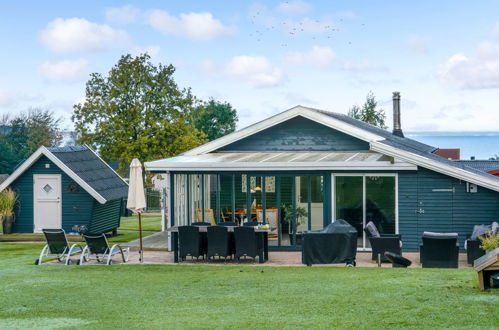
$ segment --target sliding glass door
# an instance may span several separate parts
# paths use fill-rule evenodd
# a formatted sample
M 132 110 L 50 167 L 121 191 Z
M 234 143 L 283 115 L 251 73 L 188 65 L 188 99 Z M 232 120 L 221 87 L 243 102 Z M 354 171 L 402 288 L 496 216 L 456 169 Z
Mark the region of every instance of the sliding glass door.
M 358 247 L 362 249 L 371 247 L 366 237 L 363 229 L 368 221 L 372 221 L 376 226 L 380 233 L 395 233 L 398 231 L 396 206 L 397 200 L 396 174 L 339 174 L 333 176 L 333 202 L 334 206 L 333 210 L 334 220 L 339 219 L 345 220 L 358 230 Z

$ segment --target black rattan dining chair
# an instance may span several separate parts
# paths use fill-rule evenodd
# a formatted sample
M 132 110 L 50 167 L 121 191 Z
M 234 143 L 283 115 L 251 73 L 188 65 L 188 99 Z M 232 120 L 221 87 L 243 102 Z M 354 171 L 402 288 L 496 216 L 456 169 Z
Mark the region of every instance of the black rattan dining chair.
M 208 240 L 207 256 L 208 260 L 212 257 L 224 257 L 226 260 L 228 256 L 230 259 L 234 253 L 233 244 L 231 244 L 231 235 L 233 239 L 233 235 L 229 232 L 227 227 L 221 226 L 214 226 L 207 228 L 207 242 Z
M 197 226 L 178 226 L 179 244 L 179 255 L 180 261 L 186 260 L 186 257 L 189 256 L 198 258 L 202 256 L 203 260 L 206 253 L 206 250 L 203 238 Z
M 235 257 L 238 261 L 242 257 L 250 257 L 255 259 L 257 255 L 260 259 L 263 259 L 264 250 L 263 247 L 263 241 L 257 233 L 256 233 L 254 228 L 246 226 L 246 227 L 234 227 L 235 246 L 236 250 L 235 253 Z

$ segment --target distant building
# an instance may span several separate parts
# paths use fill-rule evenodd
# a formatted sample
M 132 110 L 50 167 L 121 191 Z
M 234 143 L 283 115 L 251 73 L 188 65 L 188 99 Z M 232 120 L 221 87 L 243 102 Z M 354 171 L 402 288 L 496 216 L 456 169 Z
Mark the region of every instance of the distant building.
M 464 165 L 499 177 L 499 160 L 476 160 L 472 159 L 474 160 L 460 160 L 459 163 Z
M 460 149 L 458 148 L 440 148 L 434 152 L 437 155 L 447 159 L 455 160 L 459 160 L 460 158 Z

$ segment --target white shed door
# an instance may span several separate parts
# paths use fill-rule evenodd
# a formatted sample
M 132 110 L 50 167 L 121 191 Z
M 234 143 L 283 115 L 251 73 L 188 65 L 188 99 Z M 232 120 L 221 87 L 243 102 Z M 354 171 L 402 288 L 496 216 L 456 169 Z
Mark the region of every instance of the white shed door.
M 62 228 L 61 209 L 61 175 L 57 174 L 50 174 L 48 175 L 34 175 L 34 232 L 40 232 L 44 229 L 51 228 L 49 229 Z

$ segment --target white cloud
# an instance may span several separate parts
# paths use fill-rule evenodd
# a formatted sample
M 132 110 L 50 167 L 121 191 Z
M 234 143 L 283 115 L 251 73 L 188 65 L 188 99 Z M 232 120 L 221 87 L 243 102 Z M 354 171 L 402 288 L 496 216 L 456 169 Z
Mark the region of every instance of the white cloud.
M 416 53 L 424 54 L 428 53 L 430 46 L 430 42 L 428 39 L 418 36 L 411 36 L 407 41 L 407 45 L 408 49 Z
M 385 67 L 379 66 L 371 63 L 368 61 L 356 62 L 348 60 L 343 60 L 341 65 L 341 69 L 347 71 L 355 73 L 379 72 L 386 72 L 389 70 Z
M 335 54 L 330 47 L 317 46 L 313 46 L 311 50 L 307 52 L 289 52 L 285 58 L 285 62 L 289 65 L 303 66 L 307 66 L 326 67 L 332 64 L 332 63 L 336 58 Z
M 496 24 L 493 30 L 493 38 L 498 41 L 499 41 L 499 22 L 496 22 Z
M 437 76 L 441 82 L 456 87 L 464 89 L 480 89 L 499 88 L 499 21 L 495 26 L 492 32 L 492 39 L 497 38 L 497 42 L 493 41 L 483 41 L 477 45 L 475 55 L 471 57 L 461 53 L 452 56 L 443 64 L 439 68 L 437 72 Z
M 129 42 L 129 36 L 125 31 L 114 29 L 107 25 L 94 23 L 82 18 L 70 18 L 68 19 L 58 18 L 48 23 L 46 28 L 39 33 L 39 40 L 46 46 L 53 51 L 58 52 L 85 52 L 98 51 L 112 48 L 121 47 Z
M 306 2 L 300 0 L 296 0 L 294 1 L 289 1 L 283 2 L 277 5 L 276 8 L 277 11 L 284 14 L 304 14 L 310 11 L 311 9 L 311 5 Z
M 79 81 L 85 79 L 88 75 L 90 71 L 89 64 L 85 59 L 79 59 L 75 60 L 65 60 L 53 62 L 45 62 L 41 64 L 38 68 L 40 74 L 47 79 L 52 80 L 57 80 L 70 82 L 75 81 Z
M 242 55 L 233 57 L 229 63 L 224 68 L 224 73 L 226 76 L 240 81 L 247 82 L 259 87 L 274 86 L 281 84 L 284 79 L 284 75 L 282 71 L 271 63 L 266 57 L 260 56 L 250 56 Z
M 210 13 L 205 12 L 182 14 L 178 17 L 171 15 L 167 12 L 162 10 L 153 10 L 148 13 L 147 18 L 147 23 L 157 30 L 164 34 L 188 37 L 189 38 L 199 40 L 209 40 L 221 36 L 233 35 L 235 32 L 235 28 L 233 27 L 226 26 L 217 19 Z
M 452 86 L 467 89 L 476 89 L 499 88 L 499 59 L 489 60 L 478 58 L 470 58 L 462 54 L 456 54 L 450 58 L 445 64 L 441 65 L 437 74 L 441 81 Z
M 160 62 L 160 57 L 161 47 L 157 45 L 150 45 L 152 46 L 140 47 L 134 47 L 131 52 L 135 55 L 143 54 L 146 53 L 151 57 L 151 61 L 156 62 Z
M 126 6 L 115 8 L 108 8 L 105 13 L 106 19 L 108 22 L 125 24 L 133 22 L 137 20 L 140 14 L 140 10 L 132 5 L 124 5 Z
M 1 91 L 0 89 L 0 107 L 7 107 L 13 105 L 15 101 L 14 100 L 13 95 L 5 91 Z

